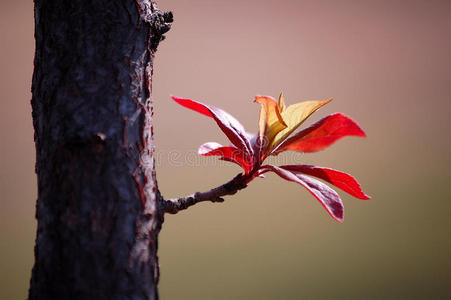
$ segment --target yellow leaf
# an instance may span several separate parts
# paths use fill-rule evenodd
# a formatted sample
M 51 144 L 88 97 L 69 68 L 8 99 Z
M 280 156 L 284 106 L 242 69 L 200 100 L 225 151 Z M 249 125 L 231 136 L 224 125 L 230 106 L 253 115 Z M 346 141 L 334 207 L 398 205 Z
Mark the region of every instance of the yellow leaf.
M 261 145 L 265 148 L 272 143 L 273 139 L 279 132 L 287 127 L 280 113 L 278 104 L 272 97 L 264 96 L 256 96 L 254 101 L 262 105 L 261 106 L 259 121 L 259 136 Z
M 294 104 L 287 107 L 281 114 L 284 121 L 287 126 L 286 128 L 278 132 L 270 145 L 272 150 L 274 148 L 283 141 L 301 125 L 311 114 L 317 110 L 322 106 L 330 102 L 332 99 L 321 101 L 307 101 Z
M 282 113 L 285 109 L 286 108 L 284 98 L 282 91 L 280 94 L 278 103 L 279 111 Z

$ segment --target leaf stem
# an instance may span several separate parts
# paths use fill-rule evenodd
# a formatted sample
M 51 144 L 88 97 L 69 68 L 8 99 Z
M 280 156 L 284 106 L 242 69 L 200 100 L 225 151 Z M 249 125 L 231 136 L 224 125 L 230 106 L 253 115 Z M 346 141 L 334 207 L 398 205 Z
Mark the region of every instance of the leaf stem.
M 242 189 L 246 187 L 249 180 L 249 175 L 244 175 L 240 173 L 228 182 L 222 185 L 205 192 L 197 192 L 193 194 L 183 197 L 179 198 L 165 199 L 163 201 L 163 205 L 165 213 L 175 214 L 182 210 L 183 210 L 200 202 L 206 201 L 217 202 L 224 202 L 223 196 L 232 195 Z

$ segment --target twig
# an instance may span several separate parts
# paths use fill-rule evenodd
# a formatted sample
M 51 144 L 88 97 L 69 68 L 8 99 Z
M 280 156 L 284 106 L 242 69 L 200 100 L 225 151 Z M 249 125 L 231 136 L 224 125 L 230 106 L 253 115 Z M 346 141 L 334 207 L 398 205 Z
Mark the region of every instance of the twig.
M 166 213 L 175 214 L 181 210 L 187 209 L 189 207 L 197 203 L 205 201 L 218 202 L 222 202 L 225 200 L 221 197 L 228 195 L 232 195 L 239 191 L 247 186 L 246 181 L 247 178 L 241 174 L 239 174 L 228 182 L 220 186 L 205 192 L 197 192 L 188 196 L 179 198 L 167 199 L 163 200 L 164 209 Z

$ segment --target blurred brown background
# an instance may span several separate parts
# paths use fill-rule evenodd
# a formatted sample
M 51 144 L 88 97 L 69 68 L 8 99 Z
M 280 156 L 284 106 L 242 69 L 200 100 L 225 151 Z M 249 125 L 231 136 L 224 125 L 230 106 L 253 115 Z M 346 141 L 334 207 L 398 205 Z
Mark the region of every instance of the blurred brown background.
M 284 90 L 288 104 L 309 99 L 336 98 L 333 102 L 311 117 L 310 123 L 329 113 L 340 111 L 354 118 L 367 131 L 368 139 L 347 138 L 321 153 L 301 155 L 284 154 L 273 161 L 315 164 L 347 171 L 357 177 L 367 193 L 373 196 L 373 200 L 361 201 L 342 194 L 346 210 L 345 222 L 340 224 L 332 220 L 318 202 L 303 188 L 272 175 L 256 180 L 246 189 L 221 204 L 201 204 L 175 216 L 167 216 L 161 235 L 160 246 L 162 299 L 441 299 L 451 297 L 451 250 L 450 229 L 451 193 L 448 185 L 451 177 L 451 1 L 233 1 L 169 0 L 159 2 L 161 8 L 174 11 L 175 23 L 157 52 L 154 83 L 159 186 L 165 197 L 178 196 L 222 184 L 240 171 L 237 167 L 199 158 L 194 154 L 200 144 L 207 141 L 226 142 L 224 136 L 212 121 L 178 106 L 169 99 L 169 94 L 193 98 L 223 108 L 238 118 L 249 131 L 256 132 L 259 107 L 252 102 L 254 94 L 277 95 Z M 22 299 L 26 298 L 32 264 L 36 224 L 34 213 L 36 196 L 35 155 L 31 117 L 30 92 L 34 48 L 33 31 L 33 6 L 31 1 L 2 1 L 0 6 L 0 299 Z

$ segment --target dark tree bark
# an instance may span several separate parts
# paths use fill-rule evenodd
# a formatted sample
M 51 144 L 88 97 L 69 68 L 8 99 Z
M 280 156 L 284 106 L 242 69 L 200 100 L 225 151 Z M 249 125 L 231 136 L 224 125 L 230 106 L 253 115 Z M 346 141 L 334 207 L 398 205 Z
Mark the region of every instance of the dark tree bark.
M 28 299 L 158 299 L 159 268 L 157 255 L 158 237 L 163 221 L 164 213 L 174 214 L 202 201 L 223 202 L 222 196 L 233 194 L 245 187 L 250 177 L 240 174 L 227 183 L 206 192 L 198 192 L 182 198 L 164 200 L 158 189 L 154 166 L 153 113 L 152 90 L 153 60 L 158 44 L 170 28 L 172 13 L 161 13 L 153 0 L 81 0 L 75 1 L 35 0 L 35 31 L 36 47 L 32 88 L 32 103 L 36 150 L 36 171 L 38 179 L 38 197 L 36 211 L 38 225 L 35 249 L 35 258 Z
M 38 223 L 35 251 L 35 260 L 29 293 L 29 299 L 157 299 L 158 266 L 157 251 L 158 234 L 163 221 L 164 203 L 159 193 L 155 176 L 153 153 L 154 149 L 152 119 L 152 78 L 153 58 L 157 46 L 173 19 L 170 13 L 161 13 L 152 0 L 83 0 L 75 1 L 35 0 L 35 27 L 36 48 L 32 89 L 33 119 L 37 157 L 38 197 L 36 211 Z

